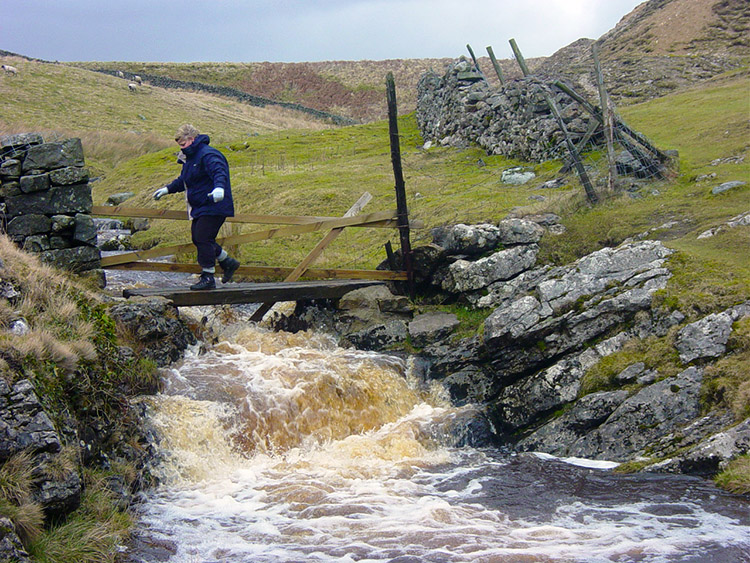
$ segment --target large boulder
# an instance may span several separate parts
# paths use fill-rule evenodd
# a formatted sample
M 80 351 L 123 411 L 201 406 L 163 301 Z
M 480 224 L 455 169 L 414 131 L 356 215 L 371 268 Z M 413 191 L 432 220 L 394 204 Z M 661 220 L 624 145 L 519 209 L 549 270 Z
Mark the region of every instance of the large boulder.
M 0 517 L 0 561 L 18 563 L 32 563 L 29 555 L 24 548 L 20 539 L 17 534 L 16 529 L 11 520 L 5 517 Z
M 692 366 L 676 376 L 666 378 L 646 387 L 624 401 L 600 426 L 577 441 L 568 449 L 567 454 L 573 456 L 620 461 L 626 461 L 633 458 L 661 436 L 688 424 L 700 415 L 700 390 L 703 374 L 702 370 Z
M 412 344 L 417 347 L 421 348 L 429 344 L 437 342 L 442 340 L 451 334 L 454 329 L 460 324 L 455 314 L 449 313 L 433 312 L 417 315 L 408 325 L 408 329 Z
M 64 469 L 68 464 L 59 462 L 58 458 L 62 455 L 62 442 L 51 420 L 44 410 L 31 382 L 25 379 L 10 386 L 4 379 L 0 378 L 0 463 L 20 452 L 29 452 L 33 457 L 34 469 L 32 474 L 34 485 L 32 492 L 33 499 L 41 504 L 48 518 L 62 517 L 79 506 L 82 487 L 82 483 L 76 469 Z
M 56 453 L 61 450 L 62 444 L 52 422 L 44 410 L 34 390 L 32 383 L 26 379 L 20 381 L 11 386 L 2 378 L 0 378 L 0 460 L 4 460 L 21 451 L 29 451 L 35 453 L 47 452 Z
M 687 325 L 679 331 L 676 343 L 676 347 L 680 355 L 680 360 L 684 363 L 688 363 L 698 359 L 714 358 L 722 355 L 726 350 L 726 346 L 731 333 L 733 323 L 746 315 L 750 314 L 750 301 L 719 313 L 709 315 L 693 323 Z
M 503 388 L 498 398 L 490 404 L 489 414 L 497 427 L 505 432 L 515 432 L 533 423 L 553 411 L 567 404 L 575 401 L 580 390 L 581 381 L 586 372 L 602 358 L 620 349 L 629 338 L 626 334 L 622 333 L 580 353 L 569 355 L 548 368 L 535 373 Z
M 578 260 L 561 276 L 548 279 L 540 283 L 537 289 L 540 301 L 544 302 L 557 311 L 574 304 L 581 298 L 603 292 L 613 285 L 641 285 L 648 279 L 659 276 L 669 276 L 668 271 L 661 267 L 668 256 L 673 252 L 658 241 L 645 240 L 633 243 L 627 243 L 615 248 L 604 248 Z
M 500 280 L 508 280 L 529 269 L 534 265 L 539 249 L 537 245 L 529 245 L 525 246 L 518 246 L 497 252 L 487 257 L 475 261 L 459 260 L 450 265 L 448 269 L 448 276 L 442 281 L 443 289 L 452 293 L 459 293 L 478 290 Z
M 712 435 L 707 439 L 695 446 L 674 456 L 655 464 L 649 465 L 647 470 L 668 473 L 685 473 L 696 474 L 708 477 L 712 476 L 724 469 L 732 459 L 750 453 L 750 418 L 746 418 L 744 421 L 730 428 Z
M 524 451 L 538 451 L 560 456 L 567 455 L 571 445 L 602 424 L 630 394 L 624 390 L 590 393 L 574 403 L 572 407 L 563 414 L 544 425 L 517 443 L 517 448 Z
M 479 255 L 493 250 L 498 246 L 500 230 L 496 225 L 486 223 L 474 225 L 457 224 L 449 227 L 439 227 L 432 230 L 433 243 L 445 249 L 447 255 Z

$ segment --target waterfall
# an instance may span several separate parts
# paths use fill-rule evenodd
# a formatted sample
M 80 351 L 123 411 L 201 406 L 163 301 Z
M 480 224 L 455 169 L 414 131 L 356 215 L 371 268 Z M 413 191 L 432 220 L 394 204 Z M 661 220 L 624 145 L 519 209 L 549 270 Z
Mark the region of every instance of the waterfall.
M 275 333 L 248 326 L 228 332 L 219 343 L 202 352 L 197 348 L 167 373 L 164 393 L 149 399 L 149 419 L 158 438 L 160 485 L 144 495 L 139 514 L 140 535 L 170 546 L 169 562 L 414 561 L 461 562 L 562 561 L 699 561 L 694 554 L 736 555 L 750 550 L 750 526 L 746 504 L 738 503 L 701 480 L 668 477 L 618 476 L 608 471 L 573 466 L 554 459 L 454 446 L 462 426 L 475 407 L 452 407 L 440 389 L 417 380 L 402 358 L 338 347 L 331 337 L 313 332 Z M 133 561 L 152 561 L 142 548 L 131 553 Z

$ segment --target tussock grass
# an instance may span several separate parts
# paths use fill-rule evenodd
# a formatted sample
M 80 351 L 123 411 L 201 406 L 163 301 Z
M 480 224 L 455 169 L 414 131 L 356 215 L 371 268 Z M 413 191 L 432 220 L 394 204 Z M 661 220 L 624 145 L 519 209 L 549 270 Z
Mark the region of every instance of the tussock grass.
M 13 285 L 18 294 L 13 300 L 0 299 L 0 375 L 11 384 L 22 377 L 30 379 L 48 415 L 57 423 L 81 415 L 90 416 L 94 413 L 111 420 L 119 420 L 126 427 L 128 414 L 123 390 L 155 389 L 159 377 L 154 363 L 142 359 L 126 360 L 119 357 L 114 323 L 99 300 L 100 295 L 92 291 L 79 279 L 41 264 L 37 257 L 20 251 L 5 235 L 0 235 L 0 277 Z M 10 518 L 29 553 L 38 561 L 53 563 L 84 562 L 113 562 L 132 525 L 131 517 L 118 509 L 118 500 L 107 490 L 105 477 L 93 471 L 84 471 L 85 488 L 81 507 L 69 516 L 65 522 L 45 524 L 42 509 L 31 500 L 32 481 L 35 477 L 31 455 L 24 453 L 10 458 L 0 469 L 0 514 Z M 63 451 L 43 464 L 43 472 L 62 477 L 77 469 L 80 463 L 78 443 L 64 445 Z M 135 469 L 118 462 L 112 466 L 129 482 L 133 483 Z M 18 318 L 26 320 L 30 330 L 25 334 L 15 334 L 7 329 Z
M 605 357 L 587 371 L 582 380 L 579 392 L 579 397 L 595 392 L 609 390 L 617 387 L 615 377 L 626 368 L 634 363 L 644 362 L 646 370 L 656 370 L 659 374 L 659 378 L 674 376 L 682 370 L 678 354 L 674 346 L 674 341 L 677 329 L 673 328 L 666 337 L 651 336 L 645 339 L 633 339 L 627 342 L 620 351 Z
M 13 284 L 21 295 L 14 304 L 4 299 L 0 311 L 0 323 L 6 327 L 15 319 L 25 319 L 30 328 L 27 334 L 17 334 L 6 331 L 0 332 L 0 356 L 7 358 L 23 358 L 32 357 L 40 362 L 49 361 L 56 363 L 67 373 L 72 373 L 78 366 L 81 359 L 94 360 L 97 356 L 96 350 L 90 341 L 94 333 L 94 328 L 91 322 L 81 316 L 78 305 L 79 299 L 95 299 L 95 295 L 66 275 L 48 266 L 41 264 L 37 258 L 19 250 L 6 236 L 0 236 L 0 254 L 3 264 L 0 274 L 7 281 Z
M 20 539 L 27 544 L 41 535 L 44 521 L 44 516 L 40 505 L 33 501 L 31 496 L 34 477 L 33 473 L 32 456 L 27 452 L 21 452 L 10 457 L 0 467 L 0 515 L 9 518 L 13 524 Z
M 729 463 L 728 468 L 715 477 L 715 481 L 719 486 L 733 493 L 746 495 L 750 493 L 750 455 L 745 455 L 737 458 Z
M 705 370 L 702 392 L 702 397 L 705 403 L 710 406 L 717 406 L 731 409 L 738 421 L 750 416 L 750 349 L 750 318 L 744 318 L 734 324 L 727 346 L 727 354 Z
M 107 489 L 106 478 L 110 473 L 105 471 L 86 469 L 84 473 L 84 488 L 80 507 L 64 522 L 51 527 L 29 544 L 28 548 L 35 561 L 42 563 L 107 563 L 116 561 L 119 551 L 118 546 L 122 545 L 127 538 L 132 524 L 132 516 L 117 509 L 112 493 Z

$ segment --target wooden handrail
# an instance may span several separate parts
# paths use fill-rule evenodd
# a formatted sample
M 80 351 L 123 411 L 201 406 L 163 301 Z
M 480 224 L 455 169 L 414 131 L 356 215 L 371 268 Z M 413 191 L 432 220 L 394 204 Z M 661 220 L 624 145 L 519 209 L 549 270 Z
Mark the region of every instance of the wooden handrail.
M 103 206 L 93 205 L 91 214 L 107 216 L 179 220 L 191 220 L 186 211 L 116 206 Z M 304 225 L 340 219 L 340 217 L 316 216 L 273 215 L 238 214 L 233 217 L 228 217 L 227 222 L 259 224 Z M 382 225 L 375 225 L 381 228 Z
M 363 227 L 369 227 L 386 222 L 396 224 L 393 212 L 377 212 L 351 217 L 344 217 L 308 224 L 277 228 L 226 237 L 215 241 L 222 246 L 225 246 L 313 232 L 318 230 L 352 226 Z M 191 243 L 186 243 L 115 255 L 102 258 L 101 263 L 102 267 L 134 261 L 165 256 L 194 250 L 195 246 Z
M 364 270 L 342 269 L 311 268 L 306 270 L 303 277 L 313 279 L 362 279 L 369 280 L 402 281 L 408 279 L 405 271 L 377 270 Z M 197 264 L 162 262 L 135 261 L 126 263 L 109 266 L 108 269 L 123 270 L 190 273 L 200 273 L 203 269 Z M 236 272 L 237 275 L 253 278 L 284 278 L 290 275 L 296 268 L 288 267 L 266 266 L 240 266 Z

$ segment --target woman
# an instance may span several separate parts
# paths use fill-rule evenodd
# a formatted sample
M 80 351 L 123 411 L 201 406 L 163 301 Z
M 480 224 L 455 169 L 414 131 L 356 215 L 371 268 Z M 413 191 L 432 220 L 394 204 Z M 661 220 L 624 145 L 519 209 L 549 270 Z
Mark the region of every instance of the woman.
M 235 216 L 227 160 L 221 152 L 209 145 L 210 141 L 209 137 L 200 133 L 195 127 L 189 124 L 184 124 L 178 128 L 175 139 L 181 149 L 180 162 L 184 158 L 180 176 L 153 194 L 154 199 L 158 200 L 166 194 L 185 191 L 191 225 L 192 242 L 197 247 L 197 259 L 202 271 L 199 281 L 190 287 L 191 290 L 215 289 L 215 261 L 218 260 L 223 272 L 222 283 L 228 283 L 241 263 L 227 254 L 216 241 L 219 230 L 227 217 Z

